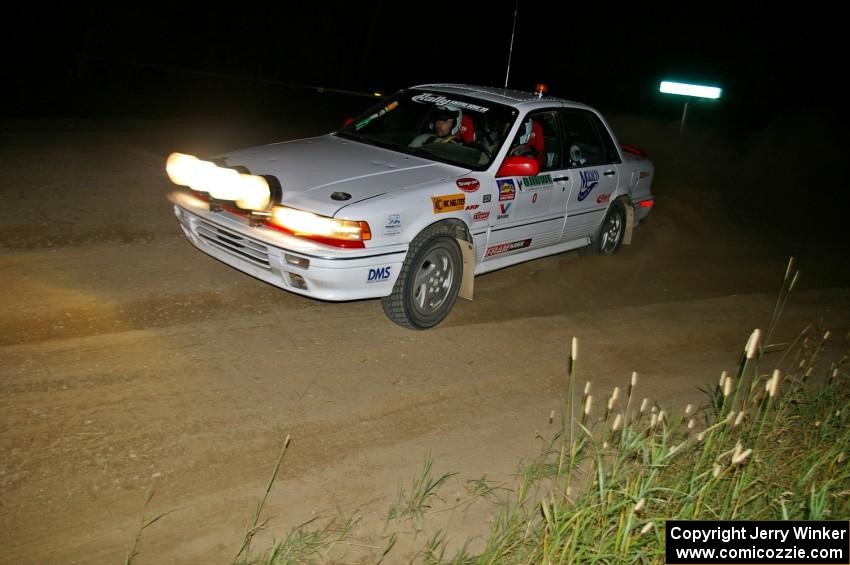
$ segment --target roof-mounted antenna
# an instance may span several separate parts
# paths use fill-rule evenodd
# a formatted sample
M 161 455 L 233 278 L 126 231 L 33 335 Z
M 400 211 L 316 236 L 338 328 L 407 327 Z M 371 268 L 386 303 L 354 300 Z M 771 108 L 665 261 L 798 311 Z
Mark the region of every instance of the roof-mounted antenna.
M 515 32 L 517 16 L 518 12 L 518 6 L 519 0 L 516 0 L 515 6 L 515 10 L 513 22 L 513 26 L 510 45 L 509 56 L 508 60 L 506 77 L 505 81 L 504 88 L 508 88 L 508 82 L 510 71 L 511 60 L 514 41 Z

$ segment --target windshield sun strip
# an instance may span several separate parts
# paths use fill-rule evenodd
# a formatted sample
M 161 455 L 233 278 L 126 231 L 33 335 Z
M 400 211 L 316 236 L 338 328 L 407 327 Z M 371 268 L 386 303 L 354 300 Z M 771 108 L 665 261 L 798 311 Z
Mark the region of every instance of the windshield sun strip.
M 432 93 L 446 98 L 451 97 L 469 100 L 467 108 L 480 106 L 472 102 L 487 103 L 488 112 L 495 110 L 504 112 L 506 125 L 504 129 L 505 133 L 498 144 L 493 148 L 491 157 L 487 163 L 481 164 L 455 160 L 423 150 L 419 147 L 412 147 L 405 145 L 383 142 L 362 134 L 356 130 L 352 131 L 354 125 L 362 122 L 364 117 L 373 117 L 375 113 L 374 108 L 363 113 L 349 125 L 345 126 L 333 134 L 339 137 L 348 140 L 359 142 L 397 152 L 480 172 L 486 170 L 493 164 L 495 157 L 502 149 L 508 138 L 507 132 L 511 130 L 519 113 L 516 108 L 501 103 L 479 100 L 463 95 L 447 93 L 432 89 L 425 90 L 419 89 L 413 89 L 400 92 L 397 99 L 391 102 L 391 104 L 406 96 L 410 97 L 407 101 L 411 100 L 414 93 Z M 394 108 L 399 105 L 395 104 Z

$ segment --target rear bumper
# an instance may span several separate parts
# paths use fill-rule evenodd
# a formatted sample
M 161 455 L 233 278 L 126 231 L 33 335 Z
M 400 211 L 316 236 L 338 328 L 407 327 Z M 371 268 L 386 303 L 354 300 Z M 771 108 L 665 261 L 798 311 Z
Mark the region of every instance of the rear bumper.
M 322 300 L 339 301 L 382 297 L 390 294 L 407 252 L 407 245 L 375 249 L 338 249 L 280 233 L 269 228 L 249 226 L 247 220 L 225 212 L 210 212 L 206 203 L 197 199 L 173 198 L 175 214 L 186 237 L 196 248 L 238 270 L 285 290 Z
M 635 224 L 638 224 L 648 216 L 654 204 L 654 196 L 649 196 L 633 202 L 635 219 Z

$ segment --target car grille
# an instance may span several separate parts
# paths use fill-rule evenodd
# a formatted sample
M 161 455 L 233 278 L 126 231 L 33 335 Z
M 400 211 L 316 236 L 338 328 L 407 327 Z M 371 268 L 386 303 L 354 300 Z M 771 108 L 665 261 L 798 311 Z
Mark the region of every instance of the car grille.
M 196 224 L 196 234 L 206 242 L 234 256 L 266 269 L 270 269 L 268 250 L 267 246 L 255 240 L 202 220 Z

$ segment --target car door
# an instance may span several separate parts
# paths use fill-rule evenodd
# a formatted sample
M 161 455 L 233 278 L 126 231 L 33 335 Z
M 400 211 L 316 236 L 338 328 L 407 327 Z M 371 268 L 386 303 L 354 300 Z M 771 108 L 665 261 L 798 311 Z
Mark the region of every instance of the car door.
M 507 155 L 521 155 L 535 158 L 540 165 L 540 174 L 530 177 L 504 177 L 495 179 L 497 190 L 490 209 L 490 234 L 483 258 L 484 261 L 510 253 L 516 253 L 557 243 L 560 239 L 564 224 L 565 212 L 564 180 L 559 178 L 563 160 L 561 129 L 557 109 L 532 112 L 525 117 Z
M 560 111 L 565 142 L 565 162 L 568 174 L 571 178 L 572 189 L 567 201 L 567 216 L 562 237 L 562 241 L 568 241 L 593 234 L 604 218 L 612 196 L 616 192 L 621 174 L 620 157 L 608 132 L 600 120 L 594 113 L 587 110 L 571 108 L 564 108 Z

